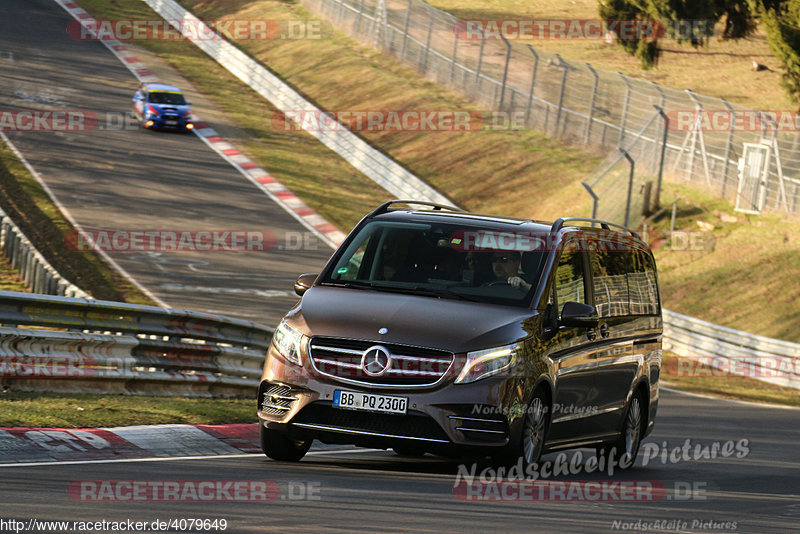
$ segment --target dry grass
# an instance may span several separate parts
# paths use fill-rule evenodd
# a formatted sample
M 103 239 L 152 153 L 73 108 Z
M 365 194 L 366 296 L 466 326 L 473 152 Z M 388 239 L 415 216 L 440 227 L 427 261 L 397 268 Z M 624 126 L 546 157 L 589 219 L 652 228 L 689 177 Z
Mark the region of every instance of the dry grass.
M 784 109 L 795 110 L 796 106 L 780 86 L 780 65 L 767 44 L 763 28 L 759 28 L 757 32 L 749 38 L 736 41 L 727 41 L 713 36 L 705 47 L 693 48 L 688 44 L 679 44 L 673 41 L 663 41 L 661 47 L 663 51 L 661 60 L 655 69 L 645 70 L 637 58 L 628 55 L 620 46 L 592 40 L 550 40 L 520 41 L 535 47 L 561 54 L 564 58 L 587 62 L 600 68 L 640 78 L 679 90 L 690 88 L 700 94 L 724 98 L 746 107 L 769 110 Z M 430 4 L 463 19 L 598 19 L 598 0 L 572 0 L 568 2 L 556 2 L 541 0 L 429 0 Z M 769 67 L 770 70 L 754 72 L 750 68 L 754 60 Z

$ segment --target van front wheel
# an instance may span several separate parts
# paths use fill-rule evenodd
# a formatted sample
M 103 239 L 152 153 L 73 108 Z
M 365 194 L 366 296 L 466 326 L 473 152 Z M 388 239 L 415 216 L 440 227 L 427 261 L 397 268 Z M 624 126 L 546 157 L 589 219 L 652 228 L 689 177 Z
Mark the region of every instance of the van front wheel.
M 280 461 L 296 462 L 303 458 L 313 442 L 311 439 L 303 441 L 293 440 L 281 433 L 267 428 L 262 424 L 260 424 L 260 441 L 262 450 L 267 457 Z

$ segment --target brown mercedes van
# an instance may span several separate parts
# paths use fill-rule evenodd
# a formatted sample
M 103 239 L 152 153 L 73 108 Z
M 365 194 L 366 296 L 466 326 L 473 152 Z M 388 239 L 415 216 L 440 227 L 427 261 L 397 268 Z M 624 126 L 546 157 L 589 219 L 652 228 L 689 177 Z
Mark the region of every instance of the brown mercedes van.
M 652 431 L 657 409 L 661 351 L 662 319 L 655 263 L 650 248 L 631 231 L 605 222 L 579 218 L 562 218 L 553 223 L 471 213 L 440 205 L 396 200 L 380 206 L 361 221 L 333 255 L 321 273 L 300 275 L 294 289 L 302 298 L 277 327 L 266 358 L 258 398 L 262 449 L 270 458 L 292 462 L 301 459 L 313 441 L 392 449 L 401 454 L 483 453 L 511 461 L 538 462 L 541 453 L 576 447 L 592 447 L 634 460 L 642 438 Z

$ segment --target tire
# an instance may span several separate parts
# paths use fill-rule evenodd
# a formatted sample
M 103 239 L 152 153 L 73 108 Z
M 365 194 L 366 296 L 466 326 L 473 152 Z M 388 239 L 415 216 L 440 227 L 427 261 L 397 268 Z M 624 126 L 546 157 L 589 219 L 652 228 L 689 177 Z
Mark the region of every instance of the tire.
M 605 454 L 607 462 L 613 453 L 617 463 L 616 468 L 623 470 L 632 468 L 638 455 L 643 431 L 643 424 L 644 402 L 642 394 L 637 391 L 631 398 L 626 408 L 620 437 L 613 443 L 598 447 L 598 454 Z
M 511 465 L 516 463 L 521 457 L 524 469 L 529 465 L 539 463 L 544 447 L 545 440 L 549 426 L 549 406 L 547 397 L 542 389 L 536 389 L 527 408 L 519 441 L 515 444 L 511 444 L 502 452 L 491 454 L 492 463 L 502 465 Z
M 262 450 L 266 456 L 278 461 L 296 462 L 303 458 L 313 442 L 311 439 L 304 441 L 293 440 L 281 433 L 267 428 L 262 424 L 260 424 L 260 441 Z
M 426 451 L 422 448 L 418 446 L 412 445 L 407 445 L 399 445 L 392 447 L 393 450 L 397 455 L 405 457 L 421 457 L 425 455 Z

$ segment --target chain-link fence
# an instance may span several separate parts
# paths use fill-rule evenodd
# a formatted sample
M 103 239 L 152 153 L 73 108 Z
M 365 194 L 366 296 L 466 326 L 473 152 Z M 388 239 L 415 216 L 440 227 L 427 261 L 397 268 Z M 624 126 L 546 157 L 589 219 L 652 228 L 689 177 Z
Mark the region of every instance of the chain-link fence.
M 470 38 L 464 22 L 419 0 L 301 0 L 305 6 L 352 36 L 416 67 L 422 74 L 461 91 L 488 108 L 523 116 L 525 125 L 570 143 L 580 144 L 617 157 L 631 138 L 637 138 L 633 151 L 625 149 L 634 160 L 634 181 L 643 182 L 662 173 L 672 180 L 686 180 L 702 186 L 752 211 L 777 208 L 791 214 L 800 212 L 800 137 L 796 130 L 776 134 L 766 118 L 752 122 L 753 111 L 731 106 L 726 100 L 668 88 L 617 73 L 597 69 L 586 63 L 563 59 L 559 54 L 538 50 L 517 40 Z M 746 157 L 747 144 L 759 146 L 763 157 L 750 159 L 764 164 L 763 171 L 740 176 L 740 158 Z M 643 192 L 633 188 L 632 202 L 627 204 L 630 225 L 635 225 L 635 203 L 644 203 Z M 720 128 L 707 120 L 728 116 L 729 122 L 745 118 L 737 128 Z M 656 107 L 663 109 L 668 120 L 653 120 Z M 617 188 L 609 184 L 607 195 L 620 199 Z M 736 196 L 740 188 L 747 192 L 746 203 Z M 664 127 L 666 123 L 666 135 L 647 131 Z M 611 184 L 628 184 L 628 180 L 608 179 Z M 598 180 L 596 192 L 605 184 Z M 654 200 L 660 192 L 651 191 Z

